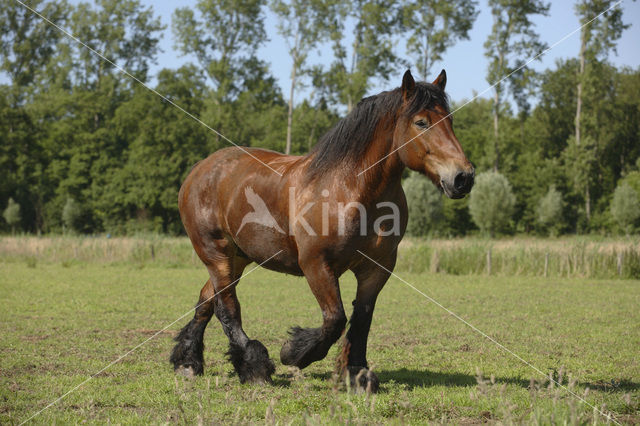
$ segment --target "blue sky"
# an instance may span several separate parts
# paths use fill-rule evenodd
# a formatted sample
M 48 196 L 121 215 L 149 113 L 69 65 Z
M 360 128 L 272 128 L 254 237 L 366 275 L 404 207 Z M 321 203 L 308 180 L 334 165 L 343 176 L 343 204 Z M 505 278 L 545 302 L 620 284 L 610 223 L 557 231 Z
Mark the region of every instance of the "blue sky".
M 481 92 L 489 87 L 485 77 L 487 65 L 483 45 L 491 29 L 492 21 L 491 14 L 485 0 L 480 0 L 480 13 L 470 34 L 470 39 L 459 42 L 446 53 L 441 63 L 436 63 L 432 69 L 435 72 L 445 67 L 448 77 L 447 90 L 454 101 L 471 98 L 473 94 Z M 561 0 L 552 2 L 549 16 L 535 18 L 536 28 L 542 39 L 550 46 L 580 26 L 573 10 L 574 1 Z M 624 11 L 624 21 L 632 24 L 618 43 L 617 56 L 612 54 L 610 60 L 618 66 L 626 65 L 637 69 L 640 65 L 640 2 L 625 0 L 621 5 Z M 270 41 L 259 51 L 259 56 L 270 64 L 272 73 L 278 80 L 286 97 L 289 93 L 288 88 L 291 62 L 283 40 L 277 32 L 275 18 L 269 13 L 266 22 L 266 29 Z M 163 51 L 159 56 L 158 63 L 153 69 L 155 71 L 164 67 L 175 68 L 194 59 L 189 57 L 180 57 L 174 48 L 174 42 L 170 24 L 173 11 L 178 5 L 173 2 L 164 1 L 142 0 L 144 4 L 151 5 L 156 13 L 168 27 L 160 44 Z M 576 57 L 579 49 L 579 31 L 554 48 L 541 58 L 541 62 L 536 61 L 529 65 L 539 70 L 553 68 L 557 58 Z M 399 85 L 401 76 L 405 70 L 399 68 L 389 82 L 375 82 L 368 94 L 373 94 Z M 323 46 L 319 52 L 310 55 L 318 63 L 329 63 L 331 59 L 331 52 L 328 46 Z M 179 7 L 194 7 L 196 0 L 181 1 Z M 306 91 L 302 90 L 294 99 L 298 102 L 304 98 Z M 399 54 L 404 55 L 404 47 L 402 42 L 398 47 Z M 489 91 L 482 96 L 490 96 Z

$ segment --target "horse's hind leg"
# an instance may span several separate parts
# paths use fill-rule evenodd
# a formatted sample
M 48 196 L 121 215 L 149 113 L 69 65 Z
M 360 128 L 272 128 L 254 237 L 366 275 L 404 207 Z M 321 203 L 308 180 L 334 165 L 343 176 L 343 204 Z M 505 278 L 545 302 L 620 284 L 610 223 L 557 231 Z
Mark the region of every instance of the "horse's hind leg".
M 216 297 L 215 314 L 222 326 L 224 332 L 229 339 L 230 347 L 227 355 L 239 377 L 241 383 L 250 382 L 258 383 L 271 382 L 271 376 L 275 371 L 275 367 L 268 354 L 266 347 L 257 340 L 250 340 L 242 329 L 241 312 L 240 305 L 236 295 L 235 280 L 239 279 L 245 266 L 250 262 L 243 258 L 236 257 L 228 264 L 236 271 L 240 270 L 232 281 L 225 271 L 228 266 L 224 263 L 218 263 L 218 267 L 208 267 L 211 277 L 216 277 L 215 282 Z
M 199 361 L 199 370 L 193 368 L 195 374 L 202 374 L 202 340 L 205 327 L 213 314 L 215 314 L 229 340 L 230 348 L 227 354 L 239 376 L 241 382 L 270 382 L 270 376 L 276 370 L 268 355 L 266 348 L 258 341 L 249 339 L 242 328 L 241 321 L 241 312 L 235 289 L 238 280 L 241 276 L 245 266 L 249 263 L 246 259 L 237 257 L 229 258 L 221 256 L 207 265 L 211 277 L 201 294 L 199 304 L 206 300 L 200 307 L 207 307 L 200 316 L 197 309 L 193 320 L 185 326 L 177 338 L 178 343 L 174 349 L 171 359 L 177 372 L 181 371 L 186 363 L 187 369 L 192 359 Z
M 174 369 L 178 373 L 189 377 L 203 374 L 203 352 L 204 348 L 203 339 L 205 329 L 214 313 L 214 303 L 213 296 L 215 293 L 210 280 L 208 280 L 201 290 L 199 299 L 195 309 L 195 313 L 193 319 L 183 328 L 175 339 L 178 342 L 171 353 L 170 361 L 174 364 Z
M 301 265 L 311 289 L 321 308 L 323 316 L 323 327 L 305 329 L 295 326 L 290 332 L 290 338 L 282 347 L 280 356 L 283 364 L 288 365 L 294 365 L 302 369 L 311 363 L 324 358 L 332 344 L 336 342 L 343 332 L 346 322 L 346 318 L 340 294 L 337 278 L 322 259 L 314 259 Z

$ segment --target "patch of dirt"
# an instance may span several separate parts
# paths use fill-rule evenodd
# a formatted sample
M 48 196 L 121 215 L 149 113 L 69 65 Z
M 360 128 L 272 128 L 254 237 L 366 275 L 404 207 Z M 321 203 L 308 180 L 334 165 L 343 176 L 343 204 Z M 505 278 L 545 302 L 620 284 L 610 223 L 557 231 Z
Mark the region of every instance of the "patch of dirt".
M 36 342 L 44 340 L 50 337 L 51 335 L 49 334 L 45 334 L 47 335 L 33 335 L 21 336 L 21 339 L 28 342 Z
M 141 335 L 150 337 L 154 335 L 159 332 L 159 330 L 149 329 L 130 329 L 123 332 L 126 336 L 139 336 Z M 166 335 L 172 336 L 176 333 L 171 330 L 162 330 L 157 336 Z
M 20 376 L 28 376 L 33 375 L 38 373 L 47 372 L 57 371 L 61 369 L 61 366 L 53 363 L 49 363 L 38 365 L 32 363 L 21 366 L 16 366 L 15 368 L 7 369 L 0 369 L 0 376 L 8 378 Z
M 627 424 L 640 425 L 640 415 L 637 415 L 630 414 L 626 415 L 622 415 L 618 416 L 615 417 L 617 421 L 623 424 Z

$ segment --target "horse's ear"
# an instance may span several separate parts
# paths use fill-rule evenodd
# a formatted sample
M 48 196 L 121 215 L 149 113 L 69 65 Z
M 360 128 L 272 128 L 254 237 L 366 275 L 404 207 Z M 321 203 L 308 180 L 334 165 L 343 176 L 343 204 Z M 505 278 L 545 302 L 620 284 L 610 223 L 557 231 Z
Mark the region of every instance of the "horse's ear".
M 444 91 L 445 89 L 447 78 L 446 73 L 444 69 L 442 69 L 442 70 L 438 77 L 434 80 L 432 84 L 439 87 L 440 89 Z
M 403 77 L 402 84 L 401 88 L 403 97 L 404 100 L 408 99 L 413 93 L 415 90 L 415 81 L 410 71 L 411 70 L 407 70 Z

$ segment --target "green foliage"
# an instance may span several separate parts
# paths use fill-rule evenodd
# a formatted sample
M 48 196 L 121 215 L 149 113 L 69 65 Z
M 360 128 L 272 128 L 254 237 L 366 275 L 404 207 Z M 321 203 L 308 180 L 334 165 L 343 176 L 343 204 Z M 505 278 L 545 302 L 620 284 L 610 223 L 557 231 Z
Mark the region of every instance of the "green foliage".
M 489 4 L 493 17 L 492 31 L 485 43 L 485 54 L 490 60 L 487 76 L 487 81 L 493 84 L 521 66 L 523 59 L 530 57 L 544 50 L 546 45 L 539 40 L 539 36 L 533 29 L 534 24 L 531 19 L 533 15 L 547 15 L 551 4 L 538 0 L 529 0 L 517 2 L 509 0 L 489 0 Z M 526 75 L 519 72 L 509 78 L 508 82 L 514 82 Z M 501 85 L 497 85 L 495 89 L 500 90 Z
M 640 171 L 636 170 L 631 172 L 630 172 L 623 177 L 619 182 L 619 186 L 626 184 L 635 190 L 640 195 Z M 639 160 L 640 163 L 640 157 Z
M 562 194 L 552 185 L 545 196 L 540 199 L 537 209 L 537 218 L 539 223 L 553 235 L 557 235 L 562 219 L 563 203 Z
M 214 83 L 217 102 L 233 100 L 242 90 L 243 82 L 249 78 L 244 69 L 247 62 L 252 61 L 257 50 L 267 39 L 264 27 L 264 0 L 199 0 L 196 6 L 198 16 L 191 7 L 177 8 L 173 17 L 172 26 L 177 48 L 184 54 L 194 54 L 202 67 Z
M 459 109 L 465 102 L 455 102 L 453 106 L 453 110 L 459 110 L 455 114 L 455 122 L 454 127 L 456 136 L 463 146 L 466 156 L 473 161 L 477 168 L 481 170 L 489 169 L 494 164 L 491 162 L 492 150 L 492 128 L 486 124 L 491 122 L 492 116 L 492 102 L 484 98 L 478 98 Z
M 305 100 L 295 108 L 292 129 L 292 154 L 304 154 L 309 152 L 315 144 L 319 138 L 331 128 L 339 118 L 337 114 L 329 109 L 325 103 L 321 103 L 316 106 L 312 106 Z
M 443 210 L 442 195 L 429 179 L 418 173 L 412 172 L 409 177 L 403 182 L 403 186 L 407 200 L 409 216 L 407 228 L 407 234 L 414 236 L 421 236 L 437 234 L 439 226 L 443 219 Z
M 286 2 L 279 0 L 272 0 L 270 4 L 271 8 L 278 17 L 278 31 L 285 39 L 292 62 L 290 78 L 290 92 L 288 104 L 287 131 L 285 154 L 291 154 L 292 123 L 294 116 L 293 112 L 295 88 L 301 84 L 301 77 L 309 72 L 305 68 L 309 52 L 326 39 L 330 32 L 332 14 L 330 10 L 332 6 L 331 2 L 300 0 L 290 0 Z
M 146 80 L 149 64 L 155 57 L 157 52 L 160 33 L 164 28 L 158 17 L 154 17 L 151 7 L 144 8 L 139 0 L 97 0 L 94 6 L 88 3 L 80 3 L 73 12 L 71 18 L 71 30 L 75 36 L 101 53 L 112 61 L 116 63 L 141 80 Z M 78 48 L 76 57 L 80 64 L 73 67 L 76 75 L 76 80 L 85 86 L 93 87 L 100 85 L 104 76 L 118 71 L 92 52 L 85 48 Z
M 331 35 L 332 47 L 335 60 L 327 74 L 326 82 L 329 86 L 336 100 L 346 106 L 348 112 L 364 96 L 372 79 L 377 78 L 387 80 L 398 61 L 394 48 L 392 37 L 398 23 L 396 18 L 389 11 L 394 7 L 394 2 L 387 0 L 370 1 L 360 0 L 354 0 L 349 2 L 338 2 L 332 10 L 333 15 L 332 20 Z M 354 21 L 353 39 L 352 43 L 347 43 L 345 24 L 350 21 Z
M 9 198 L 7 206 L 3 212 L 3 217 L 6 222 L 11 228 L 14 233 L 15 229 L 19 225 L 22 219 L 20 209 L 20 205 L 11 198 Z
M 640 216 L 640 200 L 637 192 L 628 184 L 622 184 L 616 188 L 611 203 L 611 213 L 623 231 L 628 234 L 632 232 L 637 221 Z
M 540 0 L 513 1 L 509 0 L 489 0 L 489 4 L 493 17 L 492 31 L 485 42 L 485 56 L 489 59 L 489 63 L 486 79 L 493 86 L 494 94 L 493 112 L 494 136 L 493 168 L 496 172 L 500 166 L 501 146 L 504 138 L 500 138 L 499 125 L 500 117 L 503 112 L 503 99 L 506 85 L 509 85 L 520 111 L 525 117 L 528 112 L 529 108 L 528 99 L 533 89 L 536 78 L 535 71 L 528 67 L 520 69 L 523 64 L 523 58 L 533 57 L 538 53 L 545 49 L 546 45 L 540 41 L 539 36 L 533 29 L 534 25 L 530 18 L 535 15 L 547 15 L 550 5 Z M 509 76 L 504 82 L 500 80 Z
M 478 175 L 470 196 L 469 207 L 472 219 L 481 230 L 493 237 L 496 233 L 507 229 L 510 225 L 510 221 L 513 214 L 516 200 L 509 182 L 504 176 L 496 172 L 485 172 Z
M 623 9 L 617 6 L 616 0 L 579 0 L 575 5 L 575 11 L 582 25 L 581 32 L 586 44 L 587 55 L 595 58 L 602 55 L 606 57 L 611 52 L 616 53 L 616 42 L 621 36 L 623 31 L 628 28 L 631 24 L 625 24 L 622 19 Z M 608 12 L 596 19 L 594 19 L 606 10 Z
M 291 154 L 306 155 L 320 137 L 376 83 L 401 71 L 398 47 L 404 43 L 421 74 L 438 61 L 450 45 L 467 36 L 477 14 L 476 2 L 421 0 L 417 3 L 381 1 L 326 2 L 198 0 L 196 8 L 177 8 L 172 25 L 178 52 L 195 56 L 197 63 L 148 75 L 151 64 L 158 58 L 158 43 L 164 27 L 152 9 L 138 0 L 82 2 L 36 0 L 28 3 L 145 82 L 153 77 L 154 89 L 237 144 L 286 151 L 289 132 Z M 69 197 L 82 207 L 80 232 L 121 234 L 157 231 L 176 234 L 183 232 L 176 206 L 177 189 L 194 163 L 230 143 L 122 74 L 12 0 L 0 0 L 0 70 L 4 78 L 0 88 L 0 200 L 14 199 L 20 206 L 20 229 L 30 232 L 59 232 L 68 227 L 62 214 Z M 625 183 L 640 192 L 637 163 L 640 159 L 640 70 L 615 67 L 606 60 L 626 26 L 619 7 L 584 28 L 586 66 L 581 74 L 579 58 L 562 60 L 538 75 L 517 72 L 498 88 L 498 99 L 477 98 L 455 113 L 454 131 L 478 173 L 494 168 L 497 160 L 515 195 L 511 230 L 525 233 L 548 227 L 539 221 L 539 204 L 553 185 L 564 196 L 561 222 L 548 229 L 553 232 L 610 232 L 615 226 L 610 207 L 615 188 Z M 519 60 L 541 47 L 531 18 L 547 11 L 541 1 L 490 1 L 495 24 L 487 44 L 492 82 L 519 66 Z M 267 63 L 256 56 L 266 41 L 265 18 L 268 12 L 288 42 L 297 67 L 293 90 L 308 84 L 308 96 L 294 103 L 291 91 L 284 96 Z M 466 235 L 476 230 L 467 199 L 459 200 L 442 199 L 441 220 L 436 227 L 441 235 Z M 582 22 L 613 3 L 609 0 L 580 1 L 577 11 Z M 330 45 L 330 66 L 310 65 L 314 47 Z M 582 138 L 574 137 L 579 82 L 582 86 Z M 534 109 L 525 104 L 537 95 Z M 464 101 L 452 102 L 456 110 Z
M 444 53 L 459 39 L 469 39 L 468 34 L 479 13 L 477 9 L 477 1 L 459 0 L 422 0 L 414 2 L 406 2 L 400 6 L 401 19 L 401 31 L 410 33 L 406 43 L 408 52 L 414 56 L 418 74 L 425 82 L 429 76 L 434 62 L 441 61 Z
M 575 144 L 583 157 L 591 157 L 594 161 L 578 163 L 577 168 L 582 175 L 589 177 L 602 173 L 601 163 L 600 159 L 606 159 L 609 151 L 619 151 L 615 154 L 622 155 L 627 150 L 626 137 L 614 143 L 620 133 L 620 127 L 629 127 L 624 124 L 629 110 L 619 108 L 612 108 L 614 101 L 605 99 L 613 93 L 606 88 L 611 86 L 613 75 L 609 70 L 610 66 L 605 62 L 610 52 L 616 52 L 616 42 L 629 25 L 622 22 L 622 10 L 611 0 L 580 0 L 575 7 L 576 13 L 582 25 L 581 30 L 578 73 L 576 82 L 577 92 L 577 100 L 575 118 Z M 587 180 L 575 182 L 574 188 L 580 192 L 584 202 L 584 216 L 585 228 L 591 226 L 592 207 L 599 195 L 598 188 L 594 188 L 594 183 Z M 612 186 L 615 182 L 611 181 L 608 186 Z M 601 16 L 604 10 L 608 12 Z M 604 116 L 609 120 L 603 121 Z
M 83 229 L 83 210 L 81 205 L 72 198 L 68 197 L 66 202 L 62 211 L 62 221 L 66 228 L 67 229 L 73 232 L 81 232 Z
M 23 88 L 31 84 L 49 63 L 55 52 L 57 43 L 63 35 L 53 25 L 44 25 L 39 17 L 26 8 L 11 0 L 0 0 L 0 51 L 0 70 L 6 72 L 14 85 Z M 36 9 L 54 23 L 60 25 L 68 18 L 69 6 L 66 1 L 48 1 L 36 0 L 29 2 L 30 7 Z M 26 93 L 22 91 L 12 91 L 19 101 Z

